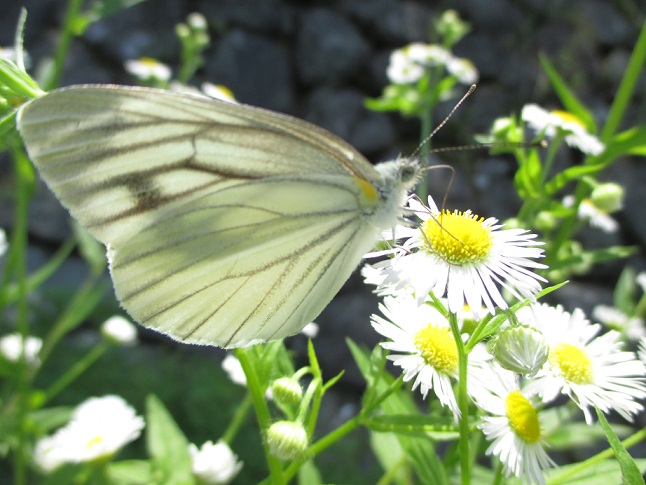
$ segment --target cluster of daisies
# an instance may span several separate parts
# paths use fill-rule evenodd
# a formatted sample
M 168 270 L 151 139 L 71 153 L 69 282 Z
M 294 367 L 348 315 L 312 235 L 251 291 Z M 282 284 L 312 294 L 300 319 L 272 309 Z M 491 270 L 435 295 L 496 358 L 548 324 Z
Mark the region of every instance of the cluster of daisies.
M 458 378 L 459 354 L 458 345 L 447 316 L 451 316 L 460 324 L 460 339 L 468 353 L 467 368 L 468 394 L 479 410 L 479 427 L 490 442 L 487 454 L 498 457 L 507 476 L 514 475 L 529 483 L 544 483 L 543 471 L 554 464 L 545 450 L 546 438 L 540 415 L 544 406 L 565 395 L 582 410 L 589 425 L 595 406 L 604 412 L 614 411 L 630 421 L 644 407 L 638 402 L 646 397 L 646 366 L 633 353 L 624 350 L 621 334 L 613 330 L 600 335 L 601 325 L 591 323 L 580 309 L 569 313 L 562 308 L 536 302 L 535 297 L 545 280 L 534 272 L 546 267 L 537 261 L 544 255 L 535 235 L 523 229 L 504 229 L 495 218 L 484 219 L 470 212 L 440 211 L 430 197 L 428 208 L 414 199 L 409 200 L 409 211 L 421 220 L 419 227 L 396 228 L 396 235 L 404 238 L 388 259 L 365 267 L 362 271 L 366 282 L 377 286 L 377 293 L 384 297 L 379 314 L 372 317 L 373 328 L 386 339 L 381 345 L 390 352 L 389 359 L 402 370 L 404 381 L 412 381 L 413 390 L 419 388 L 424 398 L 431 392 L 459 419 L 460 413 L 453 390 Z M 471 341 L 491 315 L 507 315 L 495 334 L 485 342 Z M 513 313 L 502 294 L 528 301 L 528 305 Z
M 121 448 L 138 438 L 145 425 L 143 417 L 137 415 L 134 409 L 119 396 L 109 395 L 101 397 L 92 397 L 80 404 L 73 412 L 69 423 L 52 434 L 42 438 L 37 442 L 34 452 L 34 463 L 45 473 L 49 473 L 66 463 L 103 463 L 114 457 Z M 188 451 L 191 457 L 193 474 L 202 484 L 225 484 L 230 482 L 242 468 L 242 464 L 226 443 L 222 441 L 215 443 L 208 441 L 198 448 L 195 444 L 189 444 Z
M 448 49 L 436 44 L 412 43 L 400 49 L 394 50 L 391 54 L 386 73 L 391 82 L 397 84 L 412 84 L 420 80 L 429 68 L 440 68 L 445 69 L 447 73 L 455 77 L 458 82 L 468 85 L 477 82 L 479 75 L 478 71 L 468 59 L 454 56 Z

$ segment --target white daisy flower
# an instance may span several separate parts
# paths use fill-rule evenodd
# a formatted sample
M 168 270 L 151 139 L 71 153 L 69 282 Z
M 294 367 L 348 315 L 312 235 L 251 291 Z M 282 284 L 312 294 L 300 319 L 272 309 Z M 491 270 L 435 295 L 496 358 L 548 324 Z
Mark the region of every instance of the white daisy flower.
M 618 222 L 606 212 L 596 207 L 589 198 L 585 198 L 580 203 L 577 214 L 580 219 L 589 221 L 591 226 L 601 230 L 606 233 L 613 233 L 618 231 L 619 227 Z M 572 195 L 568 195 L 564 197 L 562 202 L 565 207 L 572 207 L 575 202 L 575 197 Z
M 555 465 L 545 450 L 545 443 L 537 408 L 532 401 L 532 395 L 519 387 L 516 374 L 507 371 L 492 363 L 481 369 L 487 375 L 485 392 L 473 397 L 477 405 L 491 416 L 482 417 L 482 423 L 477 426 L 492 443 L 486 451 L 487 455 L 497 456 L 503 465 L 504 472 L 508 477 L 512 474 L 521 479 L 523 483 L 536 484 L 545 484 L 542 471 Z
M 381 343 L 382 347 L 392 352 L 388 357 L 395 365 L 401 368 L 406 382 L 414 379 L 412 389 L 419 389 L 425 399 L 430 389 L 436 394 L 442 405 L 449 407 L 457 419 L 460 413 L 453 390 L 453 382 L 458 376 L 458 355 L 457 346 L 448 321 L 434 308 L 426 304 L 418 305 L 416 300 L 411 296 L 401 295 L 397 297 L 386 296 L 379 309 L 385 317 L 373 315 L 371 319 L 373 328 L 390 341 Z M 469 364 L 481 361 L 481 354 L 473 352 L 469 357 Z
M 615 330 L 626 336 L 629 340 L 637 341 L 641 338 L 646 336 L 646 328 L 643 319 L 635 316 L 629 316 L 617 308 L 606 305 L 596 305 L 592 311 L 592 317 L 597 321 L 603 324 L 610 329 Z
M 6 235 L 6 233 L 4 229 L 0 228 L 0 257 L 4 255 L 6 252 L 8 248 L 8 243 Z
M 413 43 L 391 53 L 389 65 L 387 69 L 387 76 L 392 83 L 401 84 L 408 84 L 416 82 L 424 75 L 426 68 L 441 65 L 445 65 L 452 56 L 449 51 L 438 45 L 418 43 Z
M 446 68 L 448 72 L 454 76 L 460 83 L 468 85 L 476 83 L 479 79 L 479 75 L 478 71 L 470 60 L 451 56 L 446 63 Z
M 508 307 L 498 287 L 502 286 L 518 299 L 530 298 L 541 289 L 539 281 L 546 281 L 530 270 L 547 267 L 532 260 L 543 257 L 543 250 L 537 247 L 544 243 L 534 241 L 536 236 L 523 229 L 503 229 L 496 218 L 484 219 L 468 211 L 458 212 L 439 211 L 433 200 L 429 197 L 429 209 L 413 199 L 409 202 L 409 209 L 423 221 L 419 228 L 403 228 L 402 233 L 410 238 L 402 245 L 404 251 L 394 258 L 374 265 L 384 273 L 383 285 L 409 286 L 413 288 L 420 304 L 432 290 L 436 297 L 447 297 L 449 310 L 455 313 L 462 310 L 465 303 L 472 309 L 480 309 L 483 305 L 494 315 L 496 306 L 503 309 Z
M 638 356 L 641 361 L 645 363 L 646 363 L 646 337 L 642 337 L 640 340 L 638 348 Z
M 557 134 L 561 133 L 565 135 L 565 142 L 570 146 L 574 147 L 587 154 L 594 155 L 598 155 L 605 150 L 605 145 L 595 136 L 587 132 L 585 127 L 578 117 L 569 112 L 558 110 L 549 112 L 535 104 L 524 105 L 521 114 L 521 118 L 533 129 L 537 132 L 541 133 L 550 138 L 554 138 Z
M 311 322 L 307 324 L 303 328 L 300 333 L 310 339 L 313 339 L 317 337 L 319 332 L 319 326 L 316 322 Z
M 206 441 L 198 450 L 197 446 L 191 443 L 189 447 L 192 463 L 192 470 L 195 477 L 199 479 L 201 484 L 208 485 L 217 485 L 229 483 L 239 472 L 243 465 L 227 444 L 221 440 L 214 444 L 212 441 Z
M 101 327 L 101 333 L 107 341 L 116 345 L 129 346 L 136 344 L 137 340 L 137 330 L 134 324 L 122 316 L 115 315 L 104 322 Z
M 119 396 L 110 395 L 99 398 L 90 398 L 76 408 L 69 423 L 64 427 L 58 430 L 54 435 L 42 438 L 36 445 L 35 462 L 42 470 L 49 471 L 64 463 L 79 463 L 109 458 L 128 443 L 138 438 L 144 426 L 144 421 L 142 417 L 136 415 L 135 410 L 131 407 Z
M 172 73 L 170 67 L 154 59 L 146 57 L 141 57 L 143 58 L 127 60 L 124 64 L 125 70 L 141 81 L 156 80 L 166 82 L 170 80 Z
M 636 283 L 641 287 L 642 291 L 642 292 L 646 293 L 646 272 L 642 272 L 637 275 L 636 279 Z
M 234 383 L 243 386 L 247 387 L 247 381 L 242 367 L 239 360 L 231 353 L 227 353 L 226 357 L 223 360 L 221 365 L 223 370 L 226 372 L 230 380 Z
M 23 343 L 23 337 L 17 333 L 13 333 L 0 338 L 0 355 L 8 361 L 14 363 L 18 362 L 23 351 L 25 356 L 25 362 L 31 366 L 36 366 L 40 363 L 38 356 L 43 343 L 39 337 L 27 336 Z
M 597 336 L 601 328 L 600 324 L 591 324 L 580 309 L 576 309 L 571 313 L 565 312 L 561 306 L 551 307 L 546 304 L 535 304 L 519 311 L 517 315 L 523 321 L 533 326 L 542 332 L 550 347 L 548 360 L 532 382 L 528 384 L 527 389 L 535 392 L 546 402 L 552 401 L 560 394 L 566 394 L 583 410 L 587 424 L 591 424 L 593 417 L 590 409 L 596 406 L 604 412 L 614 410 L 626 419 L 632 422 L 632 417 L 644 408 L 638 401 L 646 397 L 645 367 L 632 352 L 621 351 L 620 333 L 612 330 L 601 336 Z
M 206 95 L 212 98 L 233 103 L 237 103 L 233 94 L 232 91 L 223 85 L 217 85 L 210 83 L 206 82 L 201 85 L 201 91 Z

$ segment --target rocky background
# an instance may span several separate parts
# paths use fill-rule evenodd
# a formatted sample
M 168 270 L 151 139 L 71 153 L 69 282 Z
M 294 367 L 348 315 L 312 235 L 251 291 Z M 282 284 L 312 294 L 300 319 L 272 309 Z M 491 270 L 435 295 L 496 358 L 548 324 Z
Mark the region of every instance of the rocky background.
M 435 147 L 473 143 L 473 134 L 486 132 L 495 118 L 519 112 L 525 103 L 537 103 L 548 109 L 560 107 L 538 62 L 538 53 L 545 53 L 602 124 L 646 14 L 642 0 L 514 0 L 415 1 L 411 0 L 147 0 L 92 25 L 81 38 L 73 40 L 63 83 L 135 83 L 123 68 L 124 61 L 148 55 L 177 68 L 180 49 L 173 27 L 194 10 L 206 15 L 213 41 L 206 53 L 206 64 L 194 81 L 226 84 L 241 102 L 290 113 L 326 127 L 349 141 L 374 162 L 412 153 L 419 137 L 417 122 L 394 115 L 370 112 L 363 107 L 364 98 L 378 96 L 387 82 L 385 71 L 390 51 L 414 41 L 428 42 L 430 21 L 449 7 L 458 11 L 461 17 L 471 23 L 472 32 L 455 47 L 454 54 L 471 59 L 481 74 L 477 90 L 435 138 Z M 474 151 L 433 159 L 433 163 L 450 163 L 457 169 L 457 181 L 449 196 L 449 208 L 467 209 L 503 220 L 514 214 L 520 204 L 511 185 L 516 163 L 510 158 L 491 158 L 486 152 Z M 351 367 L 344 337 L 373 345 L 378 339 L 369 324 L 369 315 L 376 310 L 376 300 L 356 276 L 318 320 L 322 329 L 316 345 L 326 350 L 319 355 L 331 374 Z M 0 46 L 11 45 L 20 5 L 25 5 L 29 14 L 24 41 L 35 73 L 55 48 L 67 2 L 60 0 L 3 0 L 0 10 Z M 646 167 L 642 159 L 623 159 L 603 176 L 623 184 L 627 190 L 626 209 L 618 215 L 622 229 L 612 236 L 592 229 L 585 233 L 584 244 L 589 247 L 614 244 L 646 246 L 646 225 L 642 224 Z M 44 188 L 33 204 L 30 232 L 34 242 L 30 263 L 36 267 L 69 231 L 67 215 Z M 626 261 L 599 266 L 594 273 L 561 289 L 556 297 L 570 310 L 579 305 L 589 312 L 593 303 L 611 303 L 615 281 Z M 626 127 L 646 121 L 645 79 L 628 117 Z M 80 280 L 81 263 L 71 262 L 53 284 L 71 285 Z M 449 173 L 434 171 L 430 194 L 443 198 Z M 9 205 L 3 189 L 0 222 L 3 227 L 11 226 Z M 563 152 L 562 164 L 578 163 L 578 153 Z M 342 383 L 361 386 L 360 378 L 351 371 Z M 639 270 L 646 269 L 642 255 L 628 261 Z M 437 119 L 450 110 L 452 102 L 440 106 Z M 4 164 L 2 185 L 8 184 L 9 169 Z M 301 340 L 293 339 L 297 349 L 304 345 Z

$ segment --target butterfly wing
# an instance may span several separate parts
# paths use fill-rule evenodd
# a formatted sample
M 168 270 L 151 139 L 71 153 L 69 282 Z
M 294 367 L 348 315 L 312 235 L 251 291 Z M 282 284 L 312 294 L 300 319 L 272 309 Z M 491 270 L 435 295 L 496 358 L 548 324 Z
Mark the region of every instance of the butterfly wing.
M 108 246 L 109 263 L 117 297 L 136 321 L 185 342 L 235 347 L 292 335 L 319 314 L 349 276 L 363 254 L 374 243 L 375 231 L 368 219 L 380 204 L 372 183 L 378 176 L 374 168 L 353 148 L 331 133 L 301 120 L 255 108 L 158 90 L 101 86 L 81 86 L 55 91 L 26 105 L 18 115 L 18 126 L 30 155 L 46 182 L 67 208 L 98 239 Z

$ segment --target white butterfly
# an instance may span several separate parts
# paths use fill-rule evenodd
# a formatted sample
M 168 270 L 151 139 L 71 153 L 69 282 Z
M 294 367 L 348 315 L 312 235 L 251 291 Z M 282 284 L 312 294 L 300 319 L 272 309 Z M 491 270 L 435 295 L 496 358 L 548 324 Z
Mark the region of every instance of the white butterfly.
M 417 183 L 421 169 L 416 159 L 400 159 L 373 167 L 360 153 L 338 137 L 308 122 L 262 109 L 162 90 L 115 86 L 89 85 L 59 89 L 28 103 L 20 110 L 16 122 L 29 154 L 44 180 L 76 219 L 105 244 L 116 294 L 124 308 L 140 323 L 180 341 L 226 347 L 246 346 L 295 334 L 322 311 L 378 239 L 381 231 L 396 226 L 407 191 Z

